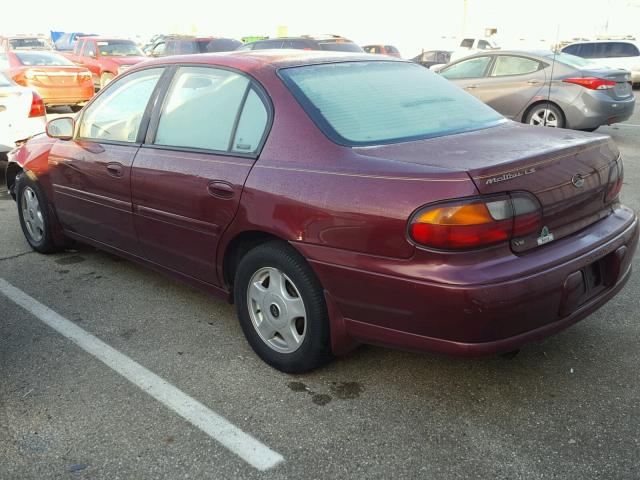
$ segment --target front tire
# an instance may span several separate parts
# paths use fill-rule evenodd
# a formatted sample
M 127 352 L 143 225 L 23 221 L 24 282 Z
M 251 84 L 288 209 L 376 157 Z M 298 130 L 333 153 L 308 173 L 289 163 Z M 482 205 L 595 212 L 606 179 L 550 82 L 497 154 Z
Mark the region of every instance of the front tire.
M 564 115 L 560 108 L 551 103 L 545 102 L 533 106 L 527 113 L 524 122 L 530 125 L 539 126 L 545 126 L 555 128 L 564 128 L 566 123 Z
M 278 241 L 260 245 L 249 251 L 241 260 L 236 271 L 234 285 L 234 298 L 240 323 L 248 342 L 261 359 L 278 370 L 289 373 L 300 373 L 310 371 L 327 363 L 333 358 L 331 352 L 329 322 L 322 286 L 305 259 L 291 247 Z
M 19 219 L 21 227 L 27 241 L 33 249 L 41 253 L 51 253 L 60 249 L 53 241 L 52 227 L 47 200 L 38 183 L 31 179 L 25 174 L 20 174 L 16 179 L 15 184 L 15 188 Z

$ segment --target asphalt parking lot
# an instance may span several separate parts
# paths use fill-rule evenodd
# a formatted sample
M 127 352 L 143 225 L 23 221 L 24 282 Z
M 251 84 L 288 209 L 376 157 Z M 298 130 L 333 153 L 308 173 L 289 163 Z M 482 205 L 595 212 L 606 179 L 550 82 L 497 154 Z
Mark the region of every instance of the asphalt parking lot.
M 31 251 L 21 233 L 13 200 L 0 192 L 0 278 L 49 309 L 40 318 L 52 311 L 119 352 L 114 361 L 143 367 L 180 393 L 186 405 L 203 405 L 267 448 L 280 460 L 262 472 L 251 463 L 263 450 L 237 456 L 196 425 L 153 397 L 153 384 L 133 383 L 37 317 L 0 292 L 0 479 L 27 478 L 267 478 L 359 478 L 634 479 L 640 477 L 640 254 L 635 258 L 635 272 L 624 290 L 590 318 L 551 338 L 529 345 L 513 358 L 459 359 L 366 346 L 318 371 L 296 376 L 279 373 L 259 360 L 245 341 L 232 306 L 132 263 L 85 246 L 47 257 Z M 627 123 L 599 129 L 613 136 L 626 160 L 623 202 L 640 211 L 640 110 Z

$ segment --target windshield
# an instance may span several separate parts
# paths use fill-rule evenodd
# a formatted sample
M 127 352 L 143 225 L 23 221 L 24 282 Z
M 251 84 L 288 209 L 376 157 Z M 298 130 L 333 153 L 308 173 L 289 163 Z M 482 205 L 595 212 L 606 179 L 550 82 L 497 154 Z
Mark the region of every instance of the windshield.
M 15 52 L 15 54 L 22 64 L 26 66 L 73 66 L 74 64 L 63 56 L 54 53 L 44 52 L 31 52 L 23 51 L 21 52 Z
M 9 40 L 10 47 L 12 50 L 27 49 L 50 49 L 50 46 L 45 39 L 39 38 L 17 38 Z
M 504 121 L 504 117 L 447 80 L 414 63 L 400 62 L 369 61 L 365 62 L 348 62 L 288 68 L 280 70 L 280 75 L 307 113 L 327 136 L 338 144 L 350 146 L 372 145 L 421 139 L 474 130 L 493 126 Z
M 105 41 L 96 41 L 101 56 L 112 56 L 116 57 L 133 56 L 145 56 L 141 50 L 134 42 L 125 40 L 109 40 Z
M 555 56 L 555 61 L 559 62 L 571 67 L 580 69 L 583 68 L 595 68 L 603 66 L 594 61 L 573 55 L 566 53 L 560 53 L 562 52 L 554 54 L 556 55 L 550 54 L 546 57 L 553 60 Z

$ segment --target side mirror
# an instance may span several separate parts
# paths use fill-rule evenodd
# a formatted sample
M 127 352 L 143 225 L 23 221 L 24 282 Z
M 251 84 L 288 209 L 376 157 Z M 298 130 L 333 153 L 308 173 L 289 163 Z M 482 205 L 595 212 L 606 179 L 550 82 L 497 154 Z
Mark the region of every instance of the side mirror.
M 70 117 L 61 117 L 52 120 L 47 123 L 46 128 L 46 133 L 49 137 L 64 140 L 70 140 L 73 138 L 75 129 L 75 120 Z

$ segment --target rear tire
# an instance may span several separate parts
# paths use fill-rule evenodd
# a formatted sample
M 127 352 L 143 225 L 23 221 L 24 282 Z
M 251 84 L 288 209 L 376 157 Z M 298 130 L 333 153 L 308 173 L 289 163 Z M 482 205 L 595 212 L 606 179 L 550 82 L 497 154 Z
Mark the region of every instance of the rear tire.
M 560 108 L 553 104 L 548 102 L 544 102 L 535 105 L 528 110 L 523 123 L 536 126 L 545 126 L 555 128 L 564 128 L 566 123 L 564 115 Z
M 329 319 L 322 286 L 305 259 L 291 247 L 279 241 L 274 241 L 254 247 L 240 261 L 236 271 L 234 285 L 234 298 L 241 327 L 249 344 L 261 359 L 278 370 L 289 373 L 300 373 L 310 371 L 327 363 L 333 358 L 330 345 Z
M 19 219 L 21 227 L 27 241 L 33 249 L 41 253 L 51 253 L 62 249 L 53 241 L 52 224 L 49 211 L 49 204 L 41 188 L 36 181 L 32 180 L 26 174 L 20 173 L 15 181 L 15 188 Z

